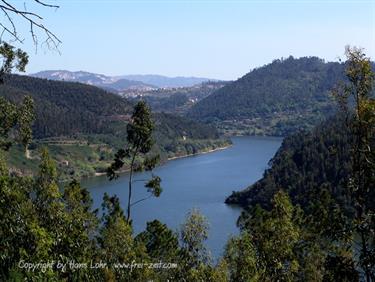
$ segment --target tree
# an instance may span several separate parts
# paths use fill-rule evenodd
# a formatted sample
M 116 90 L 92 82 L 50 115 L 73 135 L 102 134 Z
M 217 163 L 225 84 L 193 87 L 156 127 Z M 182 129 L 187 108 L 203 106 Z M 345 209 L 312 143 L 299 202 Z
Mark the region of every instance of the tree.
M 147 199 L 152 196 L 159 197 L 162 191 L 162 189 L 160 185 L 161 181 L 160 177 L 153 175 L 151 179 L 146 182 L 145 186 L 151 194 L 149 197 L 132 202 L 132 194 L 133 176 L 134 172 L 143 170 L 152 171 L 159 161 L 159 155 L 151 156 L 150 158 L 149 154 L 154 144 L 154 140 L 152 135 L 154 127 L 150 111 L 145 102 L 141 101 L 136 104 L 130 121 L 127 126 L 127 148 L 121 149 L 116 153 L 114 161 L 108 169 L 107 174 L 110 180 L 112 180 L 118 177 L 117 171 L 125 165 L 125 160 L 130 160 L 130 170 L 128 186 L 127 218 L 127 222 L 131 223 L 131 207 Z
M 231 281 L 237 281 L 241 282 L 250 281 L 258 281 L 260 277 L 261 270 L 258 263 L 255 246 L 254 247 L 251 235 L 248 232 L 244 231 L 239 236 L 231 238 L 226 244 L 224 257 L 225 261 L 228 265 L 229 275 Z
M 204 247 L 204 242 L 208 237 L 209 224 L 207 220 L 197 209 L 192 209 L 188 214 L 185 221 L 181 227 L 180 236 L 182 247 L 187 253 L 189 257 L 189 262 L 192 267 L 196 267 L 203 263 L 208 263 L 210 259 L 210 256 L 205 246 Z
M 27 96 L 23 100 L 22 104 L 18 105 L 12 103 L 1 97 L 0 98 L 0 124 L 1 122 L 0 131 L 0 150 L 7 151 L 11 147 L 12 143 L 16 142 L 20 142 L 24 147 L 26 149 L 32 138 L 32 133 L 31 126 L 34 119 L 34 104 L 32 98 Z
M 0 247 L 1 251 L 0 258 L 0 280 L 6 281 L 12 270 L 17 269 L 17 264 L 24 255 L 23 254 L 29 250 L 34 250 L 34 246 L 32 236 L 31 227 L 36 225 L 35 211 L 29 197 L 29 193 L 32 189 L 32 181 L 29 179 L 17 177 L 10 177 L 8 171 L 5 166 L 5 173 L 0 174 Z
M 301 238 L 301 230 L 298 223 L 300 216 L 300 210 L 293 206 L 287 194 L 281 190 L 275 194 L 272 203 L 273 206 L 271 211 L 267 211 L 257 206 L 253 210 L 250 217 L 243 223 L 242 229 L 248 232 L 252 239 L 253 246 L 247 242 L 248 253 L 253 253 L 252 249 L 254 245 L 257 256 L 257 265 L 260 276 L 260 280 L 265 281 L 291 281 L 296 280 L 300 266 L 296 250 L 297 250 L 298 243 Z
M 16 132 L 19 134 L 15 141 L 19 141 L 26 148 L 32 138 L 31 126 L 34 119 L 34 103 L 31 97 L 26 96 L 22 104 L 18 105 L 12 103 L 1 97 L 0 98 L 0 149 L 4 150 L 8 150 L 13 142 L 8 138 L 9 133 Z M 0 44 L 0 56 L 3 62 L 0 71 L 0 84 L 4 83 L 4 75 L 9 73 L 13 70 L 17 70 L 21 72 L 25 72 L 25 67 L 28 62 L 28 57 L 26 53 L 19 49 L 15 50 L 13 46 L 5 42 Z
M 81 187 L 81 185 L 75 179 L 72 182 L 65 186 L 61 200 L 64 204 L 65 217 L 63 228 L 63 232 L 70 235 L 68 236 L 64 236 L 60 243 L 59 254 L 67 257 L 69 261 L 73 261 L 79 263 L 85 263 L 89 265 L 90 262 L 97 253 L 97 241 L 94 239 L 97 234 L 99 221 L 97 215 L 97 210 L 92 211 L 92 200 L 89 191 Z M 86 268 L 69 270 L 65 275 L 69 280 L 73 281 L 90 280 L 91 276 L 90 270 Z
M 140 268 L 131 269 L 124 267 L 113 267 L 114 264 L 130 264 L 133 262 L 140 262 L 144 263 L 149 261 L 145 247 L 139 242 L 133 240 L 132 232 L 132 228 L 124 215 L 124 213 L 120 206 L 119 199 L 115 196 L 110 197 L 106 193 L 103 198 L 102 208 L 103 212 L 102 221 L 103 226 L 100 230 L 100 234 L 99 241 L 101 249 L 100 252 L 100 259 L 104 259 L 104 262 L 108 264 L 104 274 L 107 280 L 122 281 L 146 281 L 150 274 L 150 270 L 144 267 Z
M 180 228 L 180 245 L 179 266 L 175 278 L 176 281 L 227 281 L 227 264 L 222 260 L 218 265 L 214 266 L 212 263 L 209 251 L 204 244 L 208 237 L 209 225 L 207 218 L 201 214 L 198 209 L 194 208 L 188 213 L 184 222 Z
M 170 262 L 178 256 L 179 248 L 177 235 L 164 224 L 157 220 L 147 223 L 146 230 L 137 235 L 136 240 L 141 242 L 147 247 L 147 252 L 155 261 L 159 261 Z
M 136 236 L 135 241 L 146 247 L 146 251 L 152 262 L 159 263 L 159 262 L 168 263 L 177 263 L 178 268 L 164 269 L 155 269 L 155 274 L 157 275 L 157 279 L 161 281 L 165 281 L 169 280 L 173 281 L 178 280 L 182 277 L 179 276 L 182 262 L 183 255 L 179 246 L 178 241 L 178 235 L 167 227 L 167 225 L 162 223 L 157 220 L 147 223 L 146 230 L 142 232 Z
M 360 249 L 359 264 L 364 273 L 366 281 L 371 281 L 375 280 L 375 258 L 374 254 L 375 222 L 375 206 L 373 202 L 375 194 L 375 161 L 374 157 L 375 119 L 375 102 L 372 91 L 375 75 L 372 69 L 370 58 L 366 57 L 362 49 L 348 46 L 346 49 L 347 62 L 346 63 L 346 74 L 348 82 L 335 90 L 334 94 L 337 98 L 343 112 L 347 117 L 350 124 L 351 133 L 354 139 L 351 148 L 351 171 L 350 180 L 348 186 L 348 194 L 350 195 L 355 212 L 354 221 L 354 232 L 358 234 L 359 240 Z M 354 110 L 350 110 L 350 103 L 354 102 Z

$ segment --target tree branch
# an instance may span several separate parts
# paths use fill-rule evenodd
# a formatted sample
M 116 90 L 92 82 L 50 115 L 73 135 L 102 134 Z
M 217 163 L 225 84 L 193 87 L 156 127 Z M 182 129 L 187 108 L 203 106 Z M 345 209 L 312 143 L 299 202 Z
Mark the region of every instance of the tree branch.
M 60 8 L 59 6 L 45 3 L 45 2 L 38 0 L 34 0 L 34 1 L 43 6 L 52 8 L 56 8 L 56 9 Z
M 152 197 L 152 194 L 147 197 L 136 201 L 137 202 L 131 203 L 130 207 L 131 206 L 132 207 L 134 205 L 146 200 Z
M 15 15 L 19 17 L 30 24 L 30 31 L 31 35 L 34 45 L 38 46 L 38 37 L 36 33 L 36 29 L 41 31 L 47 36 L 44 42 L 50 49 L 52 45 L 56 50 L 59 44 L 63 43 L 56 35 L 43 25 L 43 17 L 36 13 L 27 11 L 26 9 L 19 9 L 11 4 L 10 4 L 8 0 L 0 0 L 0 8 L 3 12 L 7 20 L 11 27 L 7 27 L 5 23 L 0 23 L 0 26 L 4 29 L 2 34 L 7 33 L 12 37 L 18 42 L 23 43 L 24 40 L 18 36 L 16 27 L 13 20 L 12 15 Z M 59 6 L 49 4 L 39 0 L 32 0 L 36 3 L 43 6 L 51 8 L 59 8 Z
M 138 180 L 133 180 L 132 183 L 139 182 L 145 182 L 149 180 L 147 179 L 136 179 Z

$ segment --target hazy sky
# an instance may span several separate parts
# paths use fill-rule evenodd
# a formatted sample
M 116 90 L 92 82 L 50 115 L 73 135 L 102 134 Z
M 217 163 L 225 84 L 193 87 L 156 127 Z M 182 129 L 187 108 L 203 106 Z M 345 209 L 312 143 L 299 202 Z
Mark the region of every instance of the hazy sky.
M 235 79 L 245 74 L 251 69 L 268 63 L 277 58 L 290 56 L 318 56 L 330 61 L 343 58 L 344 46 L 348 44 L 364 47 L 368 55 L 375 59 L 375 1 L 303 1 L 208 1 L 162 1 L 66 0 L 57 1 L 49 0 L 62 6 L 57 10 L 43 8 L 37 9 L 45 18 L 47 26 L 59 36 L 63 42 L 60 48 L 61 54 L 40 49 L 36 52 L 29 39 L 22 47 L 30 53 L 30 63 L 27 69 L 29 73 L 50 69 L 83 70 L 111 75 L 132 74 L 161 74 L 171 76 L 199 76 L 222 79 Z M 29 27 L 24 27 L 26 33 Z

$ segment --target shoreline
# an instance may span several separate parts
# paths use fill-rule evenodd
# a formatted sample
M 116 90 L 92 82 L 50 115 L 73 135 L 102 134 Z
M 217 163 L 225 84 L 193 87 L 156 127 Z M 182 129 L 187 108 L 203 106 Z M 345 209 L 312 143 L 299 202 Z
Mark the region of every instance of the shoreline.
M 108 173 L 104 172 L 95 172 L 95 175 L 94 173 L 93 177 L 106 175 Z M 128 172 L 131 170 L 129 169 L 126 169 L 122 170 L 118 172 L 119 174 L 123 173 Z
M 232 144 L 230 144 L 223 147 L 220 147 L 206 151 L 198 152 L 197 153 L 184 155 L 167 158 L 167 160 L 166 161 L 161 163 L 162 166 L 163 164 L 173 160 L 184 158 L 196 156 L 210 153 L 222 150 L 224 150 L 234 145 Z M 94 177 L 106 175 L 106 172 L 95 172 Z M 123 173 L 131 171 L 129 170 L 131 169 L 127 169 L 119 171 L 120 174 Z
M 220 147 L 206 151 L 204 151 L 192 154 L 185 155 L 172 157 L 168 158 L 167 161 L 169 161 L 183 158 L 195 156 L 206 154 L 222 150 L 224 150 L 232 146 L 233 146 L 233 144 L 229 144 L 229 145 L 222 147 Z

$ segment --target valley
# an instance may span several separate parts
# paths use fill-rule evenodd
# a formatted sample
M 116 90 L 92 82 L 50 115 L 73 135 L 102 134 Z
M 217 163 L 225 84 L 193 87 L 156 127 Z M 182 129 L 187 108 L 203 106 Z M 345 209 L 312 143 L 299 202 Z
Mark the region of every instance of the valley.
M 374 1 L 278 1 L 179 1 L 104 1 L 0 0 L 1 18 L 0 65 L 0 281 L 89 281 L 271 282 L 375 282 L 375 96 Z
M 104 89 L 99 85 L 119 82 L 116 78 L 84 72 L 50 71 L 41 72 L 33 76 L 45 77 L 49 79 L 13 75 L 8 77 L 6 85 L 0 87 L 0 95 L 17 102 L 22 100 L 25 95 L 31 95 L 36 103 L 36 118 L 33 128 L 34 140 L 29 149 L 29 156 L 25 156 L 21 149 L 13 148 L 9 162 L 17 172 L 26 175 L 35 174 L 36 167 L 33 160 L 40 158 L 40 147 L 47 146 L 59 167 L 60 179 L 66 181 L 72 178 L 83 178 L 104 174 L 116 151 L 123 146 L 126 135 L 126 125 L 129 121 L 133 105 L 141 100 L 147 101 L 153 112 L 156 128 L 154 135 L 157 141 L 154 151 L 161 153 L 162 163 L 171 158 L 197 154 L 228 146 L 230 142 L 227 138 L 231 136 L 276 136 L 283 137 L 304 130 L 309 130 L 336 112 L 333 100 L 329 93 L 337 81 L 342 77 L 343 65 L 338 63 L 327 63 L 315 57 L 277 59 L 270 64 L 254 70 L 234 82 L 208 81 L 188 87 L 160 88 L 129 88 L 120 92 Z M 143 76 L 144 79 L 160 79 L 160 83 L 173 83 L 162 76 Z M 186 80 L 189 84 L 196 80 Z
M 36 160 L 40 159 L 40 149 L 46 146 L 50 151 L 53 159 L 57 162 L 61 181 L 67 181 L 73 178 L 89 177 L 98 174 L 104 173 L 117 150 L 125 145 L 126 135 L 126 127 L 132 112 L 133 102 L 94 86 L 70 82 L 57 81 L 13 75 L 6 78 L 7 84 L 0 86 L 0 96 L 4 97 L 19 103 L 25 95 L 30 95 L 35 100 L 36 117 L 33 127 L 34 140 L 29 147 L 29 158 L 24 154 L 24 150 L 15 146 L 8 154 L 8 159 L 14 171 L 24 175 L 34 175 L 37 169 Z M 154 113 L 154 119 L 156 126 L 155 136 L 156 142 L 154 151 L 159 153 L 163 162 L 170 158 L 195 154 L 226 146 L 231 143 L 228 139 L 222 138 L 212 126 L 201 124 L 180 116 L 164 113 Z

